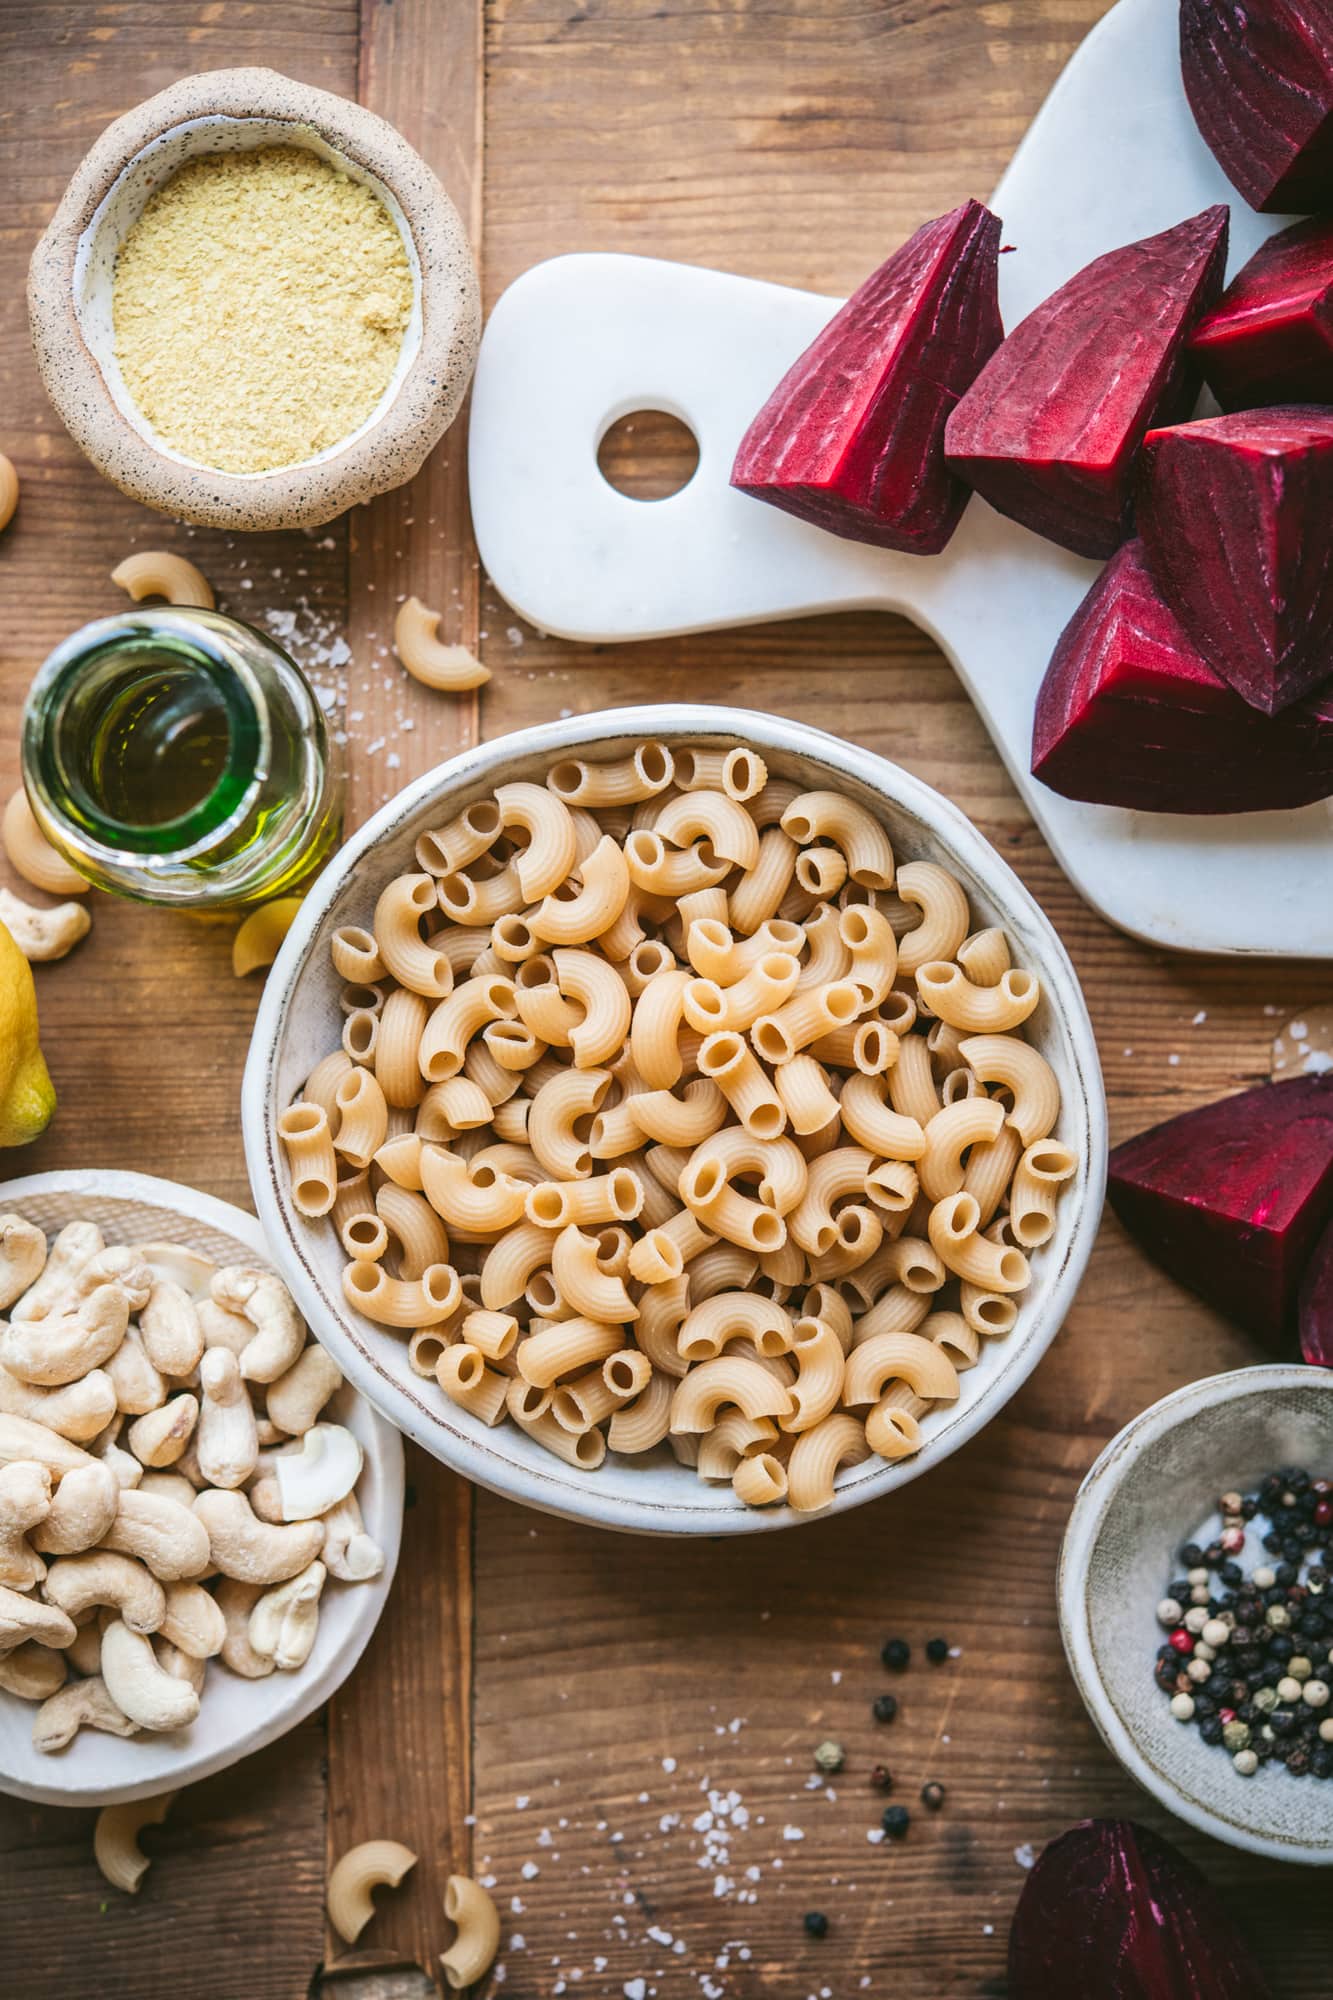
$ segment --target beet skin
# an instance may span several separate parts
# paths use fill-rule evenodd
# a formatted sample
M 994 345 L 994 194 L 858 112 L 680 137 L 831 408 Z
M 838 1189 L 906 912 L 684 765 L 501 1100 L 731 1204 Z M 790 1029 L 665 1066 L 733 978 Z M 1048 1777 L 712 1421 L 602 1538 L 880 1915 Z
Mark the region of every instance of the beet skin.
M 923 227 L 861 286 L 792 366 L 744 434 L 733 465 L 732 486 L 842 537 L 910 553 L 935 554 L 946 546 L 966 505 L 969 490 L 945 465 L 944 430 L 948 415 L 1003 336 L 996 282 L 1001 221 L 982 205 L 973 200 Z
M 1275 404 L 1333 404 L 1333 222 L 1317 217 L 1296 224 L 1270 238 L 1236 275 L 1217 306 L 1197 325 L 1189 347 L 1218 403 L 1228 411 Z
M 1000 511 L 1049 539 L 1088 557 L 1109 557 L 1130 532 L 1135 458 L 1148 427 L 1183 419 L 1193 407 L 1200 379 L 1186 347 L 1195 324 L 1221 294 L 1229 212 L 1219 205 L 1166 231 L 1098 257 L 1043 302 L 1010 334 L 960 401 L 947 425 L 946 448 L 951 466 Z
M 1184 87 L 1199 130 L 1230 180 L 1254 209 L 1278 213 L 1322 210 L 1333 206 L 1333 20 L 1327 0 L 1180 0 L 1180 51 Z
M 1250 704 L 1271 716 L 1329 679 L 1333 656 L 1333 410 L 1293 405 L 1231 414 L 1149 432 L 1140 465 L 1138 522 L 1153 577 L 1203 657 Z
M 1009 1943 L 1008 2000 L 1270 2000 L 1269 1989 L 1221 1899 L 1201 1874 L 1172 1844 L 1132 1821 L 1084 1821 L 1048 1845 L 1030 1873 L 1013 1918 Z
M 1333 1222 L 1329 1223 L 1315 1249 L 1301 1283 L 1298 1308 L 1301 1349 L 1304 1360 L 1313 1365 L 1333 1368 Z
M 1320 1234 L 1333 1216 L 1333 1073 L 1269 1083 L 1175 1117 L 1112 1150 L 1107 1194 L 1116 1215 L 1145 1250 L 1176 1279 L 1275 1349 L 1288 1348 L 1294 1324 L 1298 1291 Z
M 1124 544 L 1094 583 L 1058 642 L 1037 697 L 1031 768 L 1037 778 L 1064 797 L 1148 811 L 1206 814 L 1291 808 L 1333 795 L 1333 688 L 1274 717 L 1261 716 L 1208 667 L 1154 584 L 1139 540 Z

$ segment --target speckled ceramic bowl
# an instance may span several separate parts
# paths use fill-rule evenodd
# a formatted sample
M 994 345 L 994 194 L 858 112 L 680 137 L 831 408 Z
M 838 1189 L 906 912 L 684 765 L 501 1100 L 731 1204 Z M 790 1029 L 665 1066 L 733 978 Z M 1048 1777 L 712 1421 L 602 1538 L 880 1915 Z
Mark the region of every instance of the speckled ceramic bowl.
M 1275 1859 L 1333 1866 L 1333 1784 L 1294 1779 L 1273 1763 L 1242 1779 L 1223 1748 L 1205 1745 L 1196 1727 L 1176 1722 L 1153 1678 L 1154 1655 L 1164 1636 L 1155 1616 L 1181 1544 L 1192 1539 L 1206 1543 L 1219 1528 L 1215 1496 L 1225 1490 L 1252 1491 L 1269 1470 L 1297 1463 L 1326 1473 L 1333 1462 L 1333 1372 L 1294 1364 L 1265 1364 L 1189 1384 L 1147 1409 L 1112 1440 L 1083 1481 L 1064 1540 L 1059 1573 L 1060 1618 L 1067 1655 L 1088 1712 L 1109 1747 L 1134 1778 L 1174 1813 L 1216 1839 Z M 1259 1534 L 1252 1528 L 1241 1560 L 1247 1570 L 1263 1559 Z
M 339 1043 L 343 1018 L 327 945 L 335 927 L 369 922 L 379 890 L 412 861 L 415 840 L 503 782 L 539 778 L 564 756 L 621 757 L 647 736 L 675 746 L 747 744 L 759 750 L 773 775 L 843 790 L 881 818 L 899 855 L 938 859 L 964 882 L 977 921 L 1007 929 L 1017 962 L 1038 972 L 1044 991 L 1028 1030 L 1060 1079 L 1062 1104 L 1057 1132 L 1077 1160 L 1077 1182 L 1060 1201 L 1054 1238 L 1032 1257 L 1032 1282 L 1011 1335 L 987 1342 L 957 1401 L 924 1416 L 922 1450 L 896 1464 L 874 1458 L 840 1473 L 831 1510 L 839 1513 L 892 1491 L 941 1464 L 994 1417 L 1030 1374 L 1062 1325 L 1091 1252 L 1102 1208 L 1106 1157 L 1105 1102 L 1095 1040 L 1075 973 L 1052 926 L 1022 884 L 957 807 L 907 772 L 856 746 L 788 720 L 743 710 L 685 705 L 625 709 L 552 722 L 474 748 L 408 786 L 344 844 L 313 884 L 266 982 L 242 1090 L 243 1129 L 252 1188 L 275 1257 L 316 1334 L 363 1393 L 426 1450 L 485 1486 L 539 1509 L 621 1530 L 674 1535 L 763 1534 L 819 1517 L 779 1507 L 746 1508 L 727 1485 L 706 1485 L 662 1447 L 637 1459 L 611 1453 L 594 1474 L 568 1466 L 507 1421 L 491 1430 L 410 1369 L 406 1342 L 348 1308 L 342 1289 L 343 1252 L 332 1229 L 297 1213 L 276 1133 L 277 1115 L 293 1100 L 316 1061 Z
M 90 460 L 123 491 L 155 508 L 190 521 L 250 531 L 316 525 L 412 477 L 458 411 L 471 376 L 481 327 L 478 282 L 463 223 L 434 173 L 390 125 L 362 107 L 264 68 L 221 70 L 185 79 L 149 99 L 106 128 L 80 164 L 30 262 L 28 305 L 38 368 L 59 415 Z M 269 472 L 229 474 L 191 461 L 154 434 L 125 388 L 115 356 L 111 312 L 112 277 L 118 248 L 150 197 L 186 160 L 201 154 L 251 149 L 276 144 L 306 146 L 377 193 L 402 235 L 413 279 L 414 304 L 395 373 L 375 410 L 357 430 L 308 461 Z

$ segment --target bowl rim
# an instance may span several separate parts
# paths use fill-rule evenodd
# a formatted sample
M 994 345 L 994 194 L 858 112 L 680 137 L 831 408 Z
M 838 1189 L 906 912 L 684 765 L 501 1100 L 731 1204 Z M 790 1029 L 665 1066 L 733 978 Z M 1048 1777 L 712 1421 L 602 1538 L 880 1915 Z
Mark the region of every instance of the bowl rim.
M 1070 1670 L 1089 1716 L 1106 1745 L 1131 1776 L 1173 1814 L 1208 1835 L 1234 1847 L 1280 1861 L 1315 1866 L 1333 1866 L 1333 1841 L 1316 1847 L 1298 1840 L 1274 1839 L 1221 1816 L 1189 1797 L 1144 1754 L 1113 1702 L 1101 1673 L 1092 1641 L 1087 1585 L 1090 1557 L 1112 1502 L 1133 1470 L 1139 1449 L 1193 1419 L 1201 1410 L 1296 1385 L 1333 1394 L 1333 1373 L 1296 1361 L 1257 1364 L 1186 1383 L 1137 1414 L 1106 1444 L 1080 1484 L 1062 1542 L 1055 1583 L 1061 1634 Z
M 153 508 L 201 524 L 253 531 L 321 525 L 353 505 L 410 479 L 458 412 L 475 364 L 481 325 L 479 282 L 464 222 L 432 169 L 386 119 L 353 101 L 257 65 L 204 72 L 183 78 L 140 103 L 105 127 L 79 163 L 29 261 L 28 311 L 39 373 L 61 420 L 92 463 L 125 493 Z M 312 461 L 258 473 L 234 474 L 171 456 L 133 427 L 119 409 L 86 338 L 75 303 L 75 267 L 81 239 L 113 186 L 132 160 L 181 129 L 209 120 L 272 121 L 312 131 L 391 191 L 416 251 L 422 326 L 418 350 L 378 415 L 351 435 L 344 447 Z
M 1090 1256 L 1104 1203 L 1108 1117 L 1095 1037 L 1075 971 L 1050 920 L 1006 862 L 953 802 L 889 760 L 808 725 L 729 706 L 666 704 L 598 711 L 533 726 L 471 746 L 409 784 L 350 836 L 310 889 L 268 975 L 255 1024 L 242 1087 L 243 1136 L 255 1204 L 287 1284 L 350 1380 L 423 1449 L 486 1488 L 539 1510 L 621 1531 L 706 1536 L 770 1532 L 825 1519 L 911 1482 L 974 1437 L 1026 1380 L 1062 1326 Z M 809 1516 L 787 1508 L 718 1510 L 674 1500 L 598 1498 L 598 1482 L 552 1458 L 550 1468 L 516 1468 L 479 1440 L 453 1429 L 370 1358 L 329 1310 L 303 1248 L 290 1231 L 277 1193 L 282 1167 L 272 1118 L 277 1048 L 316 932 L 352 874 L 372 851 L 428 803 L 488 779 L 518 758 L 561 754 L 643 736 L 752 742 L 758 747 L 814 759 L 830 771 L 878 792 L 894 810 L 913 818 L 1042 937 L 1044 983 L 1067 1028 L 1075 1076 L 1084 1183 L 1060 1266 L 1052 1275 L 1042 1322 L 1035 1321 L 1009 1365 L 952 1423 L 946 1439 L 930 1439 L 912 1459 L 870 1466 L 837 1490 L 831 1507 Z
M 280 1739 L 324 1705 L 354 1671 L 379 1624 L 395 1576 L 401 1545 L 405 1490 L 404 1456 L 400 1434 L 368 1398 L 362 1397 L 382 1498 L 384 1520 L 375 1524 L 385 1558 L 384 1571 L 346 1599 L 353 1613 L 346 1638 L 318 1671 L 281 1677 L 290 1683 L 276 1713 L 223 1744 L 206 1736 L 182 1750 L 177 1774 L 85 1784 L 47 1784 L 0 1769 L 0 1792 L 31 1802 L 72 1807 L 121 1803 L 198 1783 Z M 77 1194 L 128 1201 L 190 1217 L 244 1243 L 276 1269 L 278 1264 L 259 1218 L 219 1198 L 166 1178 L 119 1170 L 57 1169 L 0 1182 L 0 1208 L 19 1207 L 25 1199 L 47 1194 Z M 79 1739 L 65 1752 L 43 1759 L 33 1768 L 72 1773 Z M 137 1739 L 94 1738 L 104 1757 L 133 1750 Z

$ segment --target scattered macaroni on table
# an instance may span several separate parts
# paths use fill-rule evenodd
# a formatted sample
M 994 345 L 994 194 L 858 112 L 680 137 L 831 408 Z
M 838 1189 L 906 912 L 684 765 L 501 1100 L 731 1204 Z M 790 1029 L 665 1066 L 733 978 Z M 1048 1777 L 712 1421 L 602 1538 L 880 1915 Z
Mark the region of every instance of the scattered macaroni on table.
M 973 924 L 964 886 L 937 862 L 896 860 L 879 819 L 850 797 L 771 776 L 752 750 L 679 749 L 647 741 L 619 762 L 560 761 L 539 784 L 507 783 L 416 843 L 416 867 L 383 887 L 367 928 L 344 926 L 331 939 L 345 1030 L 280 1121 L 296 1209 L 338 1230 L 347 1303 L 410 1342 L 412 1367 L 487 1426 L 510 1420 L 562 1460 L 584 1469 L 662 1445 L 749 1504 L 826 1508 L 839 1472 L 874 1455 L 897 1461 L 920 1449 L 924 1414 L 955 1399 L 984 1342 L 1008 1333 L 1076 1161 L 1056 1136 L 1059 1083 L 1023 1030 L 1042 998 L 1036 973 L 1013 964 L 1005 933 Z

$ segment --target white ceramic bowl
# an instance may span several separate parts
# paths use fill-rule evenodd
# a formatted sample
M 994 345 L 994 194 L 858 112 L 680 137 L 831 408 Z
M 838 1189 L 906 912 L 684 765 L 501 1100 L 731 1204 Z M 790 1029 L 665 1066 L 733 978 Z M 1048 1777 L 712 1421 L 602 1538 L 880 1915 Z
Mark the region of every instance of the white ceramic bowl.
M 1297 1364 L 1266 1364 L 1195 1382 L 1162 1399 L 1128 1424 L 1108 1445 L 1083 1481 L 1065 1536 L 1059 1571 L 1059 1608 L 1066 1653 L 1088 1712 L 1110 1749 L 1135 1779 L 1176 1815 L 1218 1840 L 1280 1860 L 1333 1866 L 1333 1783 L 1293 1779 L 1279 1765 L 1264 1765 L 1251 1779 L 1240 1778 L 1223 1749 L 1205 1745 L 1196 1727 L 1176 1722 L 1153 1678 L 1154 1655 L 1164 1636 L 1154 1612 L 1177 1565 L 1176 1550 L 1191 1538 L 1206 1543 L 1217 1529 L 1216 1496 L 1223 1490 L 1253 1491 L 1267 1472 L 1296 1463 L 1325 1474 L 1333 1462 L 1333 1373 Z M 1256 1523 L 1241 1559 L 1247 1569 L 1263 1559 Z
M 393 1579 L 401 1534 L 404 1477 L 401 1438 L 363 1399 L 345 1385 L 328 1409 L 360 1439 L 366 1459 L 357 1491 L 368 1531 L 385 1551 L 385 1569 L 377 1579 L 353 1586 L 330 1579 L 324 1591 L 316 1646 L 304 1669 L 249 1682 L 215 1664 L 209 1670 L 198 1721 L 185 1731 L 124 1739 L 82 1730 L 63 1753 L 39 1754 L 30 1741 L 36 1705 L 0 1691 L 0 1790 L 25 1799 L 70 1806 L 102 1805 L 155 1794 L 199 1781 L 274 1741 L 321 1706 L 350 1674 L 374 1631 Z M 51 1233 L 77 1217 L 95 1220 L 110 1242 L 182 1241 L 217 1261 L 275 1266 L 256 1218 L 229 1204 L 177 1183 L 133 1173 L 89 1171 L 40 1174 L 0 1185 L 0 1211 L 14 1210 Z
M 1078 1182 L 1061 1203 L 1055 1237 L 1033 1260 L 1033 1279 L 1014 1334 L 987 1347 L 955 1406 L 927 1416 L 923 1450 L 902 1463 L 868 1462 L 840 1476 L 835 1512 L 891 1491 L 941 1462 L 986 1424 L 1025 1380 L 1063 1322 L 1093 1246 L 1105 1190 L 1106 1111 L 1095 1041 L 1076 976 L 1050 923 L 1008 867 L 955 806 L 906 772 L 846 742 L 780 718 L 709 706 L 661 706 L 582 716 L 530 729 L 468 751 L 407 788 L 339 849 L 309 893 L 266 983 L 244 1081 L 243 1122 L 252 1187 L 273 1251 L 311 1324 L 352 1381 L 399 1426 L 441 1460 L 499 1493 L 550 1512 L 625 1530 L 674 1534 L 762 1533 L 809 1519 L 786 1508 L 746 1509 L 727 1488 L 707 1487 L 672 1458 L 608 1459 L 593 1475 L 566 1466 L 509 1423 L 488 1430 L 409 1369 L 405 1344 L 347 1308 L 341 1289 L 342 1253 L 329 1225 L 303 1219 L 292 1204 L 275 1124 L 317 1059 L 338 1045 L 342 1020 L 327 942 L 338 925 L 369 923 L 378 892 L 396 872 L 412 868 L 416 837 L 507 780 L 539 777 L 564 754 L 616 757 L 647 736 L 674 744 L 745 743 L 758 749 L 774 774 L 843 789 L 882 817 L 898 855 L 938 859 L 953 868 L 966 885 L 977 921 L 1005 926 L 1018 962 L 1040 973 L 1044 997 L 1028 1028 L 1060 1078 L 1064 1102 L 1058 1132 L 1078 1160 Z

